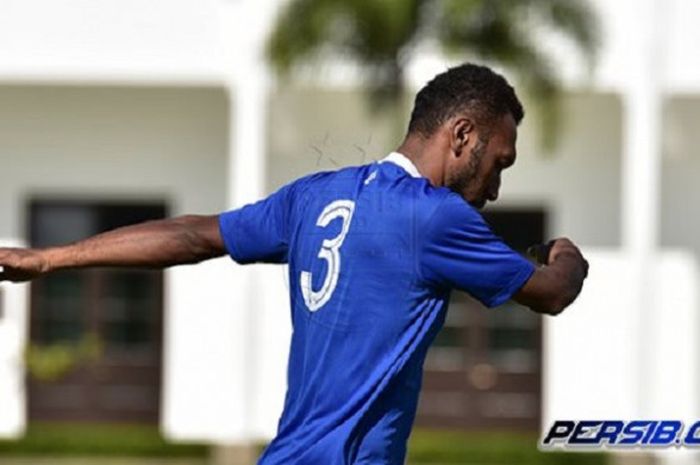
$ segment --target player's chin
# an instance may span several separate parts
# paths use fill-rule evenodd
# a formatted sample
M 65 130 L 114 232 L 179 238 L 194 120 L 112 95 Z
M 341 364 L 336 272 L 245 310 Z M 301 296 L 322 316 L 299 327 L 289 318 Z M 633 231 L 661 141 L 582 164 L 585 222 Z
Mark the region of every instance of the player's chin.
M 484 208 L 486 204 L 486 199 L 480 199 L 473 201 L 469 202 L 471 206 L 475 208 L 475 209 L 479 209 L 479 210 Z

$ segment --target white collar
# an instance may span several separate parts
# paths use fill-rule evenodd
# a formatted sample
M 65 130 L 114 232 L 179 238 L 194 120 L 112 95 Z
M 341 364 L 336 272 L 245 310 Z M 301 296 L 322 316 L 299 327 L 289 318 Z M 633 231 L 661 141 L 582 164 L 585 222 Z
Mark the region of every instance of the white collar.
M 379 161 L 379 163 L 388 162 L 394 163 L 402 168 L 410 175 L 415 178 L 419 178 L 423 177 L 418 170 L 411 160 L 404 155 L 398 152 L 392 152 L 386 157 Z

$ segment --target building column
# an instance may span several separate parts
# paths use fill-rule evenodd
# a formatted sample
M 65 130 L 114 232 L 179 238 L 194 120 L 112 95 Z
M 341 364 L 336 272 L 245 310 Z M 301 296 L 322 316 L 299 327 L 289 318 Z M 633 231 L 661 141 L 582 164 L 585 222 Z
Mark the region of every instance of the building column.
M 636 324 L 637 346 L 637 384 L 639 391 L 637 413 L 643 415 L 649 411 L 652 394 L 648 381 L 648 364 L 652 357 L 653 347 L 649 343 L 653 338 L 653 309 L 649 304 L 654 301 L 654 289 L 653 276 L 658 243 L 661 164 L 661 133 L 662 129 L 661 112 L 662 97 L 660 72 L 663 68 L 661 52 L 663 34 L 660 16 L 662 8 L 656 0 L 643 0 L 635 3 L 636 46 L 629 51 L 635 55 L 623 96 L 624 110 L 622 176 L 621 182 L 622 186 L 622 246 L 624 251 L 633 262 L 635 300 L 631 305 L 637 309 L 638 320 L 630 322 L 632 329 Z
M 665 60 L 666 39 L 669 35 L 667 18 L 668 4 L 660 0 L 641 0 L 634 3 L 634 28 L 628 52 L 631 58 L 627 76 L 623 84 L 624 122 L 623 128 L 622 191 L 622 250 L 629 261 L 632 317 L 627 323 L 627 329 L 633 337 L 633 365 L 636 375 L 632 383 L 636 390 L 635 418 L 668 418 L 668 412 L 674 412 L 677 418 L 680 405 L 692 405 L 694 398 L 685 391 L 670 392 L 664 378 L 669 376 L 691 382 L 690 377 L 679 377 L 677 373 L 692 370 L 692 356 L 687 358 L 682 343 L 668 344 L 675 337 L 674 343 L 688 337 L 682 326 L 688 308 L 674 308 L 661 289 L 662 256 L 670 259 L 668 253 L 662 255 L 660 247 L 660 219 L 662 159 L 663 104 L 665 90 L 664 74 L 668 66 Z M 622 464 L 635 462 L 679 465 L 697 463 L 697 452 L 688 450 L 669 448 L 655 451 L 645 450 L 638 455 L 614 454 L 615 464 Z M 674 402 L 668 402 L 668 398 L 674 396 Z M 671 316 L 667 313 L 675 311 L 677 315 Z M 621 365 L 629 360 L 620 360 Z
M 229 67 L 226 71 L 230 110 L 229 127 L 229 142 L 227 208 L 238 208 L 261 199 L 266 191 L 266 153 L 267 99 L 269 84 L 268 72 L 264 57 L 264 46 L 274 10 L 274 2 L 267 0 L 245 0 L 227 5 L 228 17 L 222 27 L 226 40 L 226 54 Z M 213 465 L 253 465 L 257 460 L 255 401 L 259 362 L 258 355 L 259 296 L 257 292 L 260 271 L 254 267 L 236 267 L 235 278 L 235 288 L 240 292 L 234 298 L 231 310 L 235 315 L 236 326 L 231 329 L 231 337 L 238 338 L 241 352 L 232 355 L 240 369 L 238 379 L 243 409 L 241 413 L 242 428 L 238 439 L 214 445 L 211 458 Z

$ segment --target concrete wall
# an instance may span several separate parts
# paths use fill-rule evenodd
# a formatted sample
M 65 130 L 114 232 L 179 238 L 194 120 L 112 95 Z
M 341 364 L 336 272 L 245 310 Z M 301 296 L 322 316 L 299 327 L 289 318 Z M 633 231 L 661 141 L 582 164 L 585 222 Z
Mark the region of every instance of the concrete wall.
M 273 190 L 294 179 L 316 171 L 332 170 L 342 166 L 358 165 L 382 158 L 397 146 L 408 119 L 408 113 L 372 112 L 367 102 L 366 94 L 359 90 L 304 88 L 280 88 L 270 97 L 268 105 L 268 157 L 267 170 L 268 190 Z
M 25 234 L 27 200 L 32 197 L 83 196 L 95 199 L 150 199 L 165 200 L 172 214 L 188 212 L 215 212 L 225 208 L 228 116 L 227 96 L 222 90 L 212 89 L 65 87 L 0 86 L 0 158 L 2 169 L 0 173 L 0 236 L 23 238 Z
M 661 247 L 680 247 L 691 249 L 700 260 L 700 215 L 698 211 L 697 201 L 700 197 L 700 134 L 697 123 L 700 119 L 700 96 L 676 96 L 665 101 L 664 116 L 662 179 L 661 195 L 660 235 Z
M 23 283 L 19 284 L 3 282 L 0 286 L 0 304 L 2 308 L 0 312 L 0 381 L 0 437 L 20 437 L 24 430 L 26 425 L 25 373 L 24 357 L 27 340 L 29 286 Z M 1 240 L 0 244 L 4 247 L 20 247 L 25 244 L 14 241 Z
M 700 348 L 697 335 L 700 318 L 697 282 L 700 278 L 697 260 L 685 250 L 669 250 L 656 254 L 650 270 L 654 290 L 649 321 L 642 321 L 639 308 L 635 307 L 635 262 L 633 257 L 617 250 L 584 248 L 591 266 L 585 290 L 576 302 L 559 317 L 545 319 L 544 345 L 551 349 L 544 352 L 544 381 L 543 430 L 548 431 L 554 420 L 627 419 L 677 419 L 692 425 L 700 411 L 697 395 L 700 384 L 697 368 L 697 355 Z M 671 448 L 654 451 L 661 459 L 660 463 L 686 464 L 697 463 L 697 455 L 690 455 L 690 450 Z
M 94 200 L 154 200 L 166 202 L 171 215 L 187 213 L 217 213 L 226 207 L 229 107 L 228 95 L 221 89 L 134 88 L 16 86 L 0 86 L 0 237 L 21 243 L 27 236 L 27 208 L 29 199 L 66 197 Z M 189 376 L 188 356 L 178 360 L 171 356 L 175 346 L 181 350 L 201 346 L 200 334 L 192 330 L 191 321 L 203 318 L 199 307 L 210 308 L 223 314 L 231 314 L 230 307 L 211 301 L 222 288 L 226 289 L 226 273 L 213 282 L 194 267 L 178 267 L 166 273 L 165 356 L 165 380 L 175 372 Z M 14 408 L 0 419 L 0 436 L 20 434 L 24 425 L 24 393 L 16 380 L 22 380 L 23 366 L 19 363 L 26 333 L 28 306 L 24 300 L 14 298 L 6 304 L 0 330 L 5 336 L 0 347 L 0 370 L 4 373 L 1 385 L 4 405 Z M 223 364 L 213 358 L 212 376 L 231 357 L 227 351 Z M 184 332 L 176 332 L 171 328 L 184 328 Z M 171 399 L 166 389 L 164 399 Z M 211 266 L 221 266 L 220 260 Z
M 617 97 L 610 94 L 571 94 L 564 101 L 565 118 L 560 139 L 561 143 L 554 153 L 545 153 L 537 146 L 538 134 L 534 115 L 527 116 L 519 132 L 517 164 L 504 173 L 501 197 L 491 208 L 514 207 L 544 207 L 549 213 L 549 231 L 552 236 L 566 235 L 586 246 L 612 246 L 620 244 L 620 167 L 622 108 Z M 403 112 L 373 114 L 366 103 L 365 95 L 360 91 L 284 89 L 270 98 L 269 121 L 268 190 L 273 190 L 281 185 L 307 173 L 370 162 L 383 157 L 397 146 L 402 137 L 411 107 L 408 98 Z
M 537 135 L 532 116 L 526 119 L 520 132 L 518 146 L 518 159 L 515 165 L 503 175 L 501 198 L 495 205 L 494 209 L 501 205 L 541 204 L 547 207 L 550 214 L 549 232 L 552 237 L 569 236 L 576 242 L 588 246 L 612 246 L 620 244 L 620 155 L 622 148 L 622 110 L 618 97 L 608 94 L 571 94 L 564 101 L 564 120 L 559 145 L 553 153 L 549 154 L 543 152 L 536 142 Z

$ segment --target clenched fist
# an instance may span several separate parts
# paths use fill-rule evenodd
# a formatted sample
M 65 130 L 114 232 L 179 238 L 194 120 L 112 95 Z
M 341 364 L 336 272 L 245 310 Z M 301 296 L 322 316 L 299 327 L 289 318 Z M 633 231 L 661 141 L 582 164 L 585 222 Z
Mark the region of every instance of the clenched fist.
M 30 280 L 40 276 L 49 270 L 49 263 L 47 259 L 40 250 L 21 248 L 0 248 L 0 266 L 4 267 L 0 274 L 0 281 L 22 282 Z

